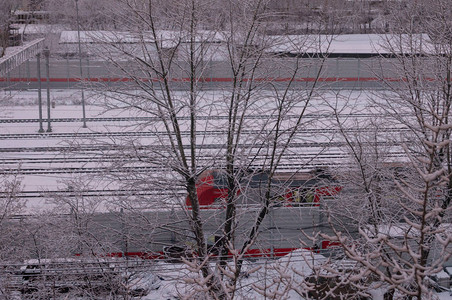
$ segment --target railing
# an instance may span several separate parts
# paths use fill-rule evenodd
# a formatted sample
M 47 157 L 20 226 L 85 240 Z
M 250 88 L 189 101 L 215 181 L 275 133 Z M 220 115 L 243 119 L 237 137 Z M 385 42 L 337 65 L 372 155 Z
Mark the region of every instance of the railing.
M 4 76 L 9 72 L 13 70 L 31 58 L 35 57 L 39 53 L 41 52 L 44 46 L 44 38 L 40 38 L 20 47 L 17 47 L 14 52 L 4 56 L 4 57 L 0 58 L 0 76 Z

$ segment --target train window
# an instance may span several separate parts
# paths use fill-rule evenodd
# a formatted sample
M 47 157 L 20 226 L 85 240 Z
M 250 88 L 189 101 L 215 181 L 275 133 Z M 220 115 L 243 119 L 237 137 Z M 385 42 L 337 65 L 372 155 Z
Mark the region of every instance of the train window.
M 214 171 L 213 174 L 214 182 L 214 186 L 217 188 L 227 188 L 228 185 L 227 176 L 224 172 Z
M 166 48 L 161 48 L 161 52 L 164 57 L 169 58 L 175 58 L 177 55 L 177 51 L 176 47 L 164 47 Z
M 224 203 L 225 202 L 225 198 L 221 197 L 218 197 L 214 199 L 214 204 Z
M 304 200 L 306 200 L 303 202 L 309 203 L 313 203 L 314 201 L 314 192 L 311 190 L 305 190 L 304 196 Z
M 296 188 L 285 191 L 284 193 L 277 195 L 275 195 L 275 201 L 277 206 L 280 203 L 287 202 L 287 204 L 292 206 L 295 205 L 314 204 L 312 203 L 316 202 L 315 190 L 310 188 Z
M 295 203 L 301 204 L 306 203 L 313 203 L 315 200 L 315 195 L 313 190 L 309 189 L 298 188 L 300 189 L 296 189 L 291 192 L 291 201 Z
M 220 254 L 223 238 L 223 236 L 216 234 L 212 235 L 207 238 L 207 246 L 209 254 L 218 255 Z
M 301 202 L 301 198 L 299 189 L 297 189 L 293 191 L 292 194 L 292 201 L 296 203 L 300 203 Z

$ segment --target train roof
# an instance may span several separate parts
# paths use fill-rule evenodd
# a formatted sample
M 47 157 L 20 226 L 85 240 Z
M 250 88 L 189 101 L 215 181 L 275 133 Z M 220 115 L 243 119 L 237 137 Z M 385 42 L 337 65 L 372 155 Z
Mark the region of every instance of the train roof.
M 271 181 L 273 186 L 283 185 L 287 187 L 294 187 L 307 186 L 322 185 L 326 181 L 330 182 L 334 180 L 331 175 L 323 170 L 318 169 L 310 172 L 278 172 L 274 174 Z M 241 175 L 241 182 L 251 187 L 259 186 L 268 181 L 269 173 L 265 171 L 255 170 L 244 170 Z M 208 176 L 212 176 L 214 185 L 218 188 L 227 188 L 227 177 L 225 171 L 220 169 L 214 169 L 210 170 L 205 170 L 200 176 L 200 180 Z

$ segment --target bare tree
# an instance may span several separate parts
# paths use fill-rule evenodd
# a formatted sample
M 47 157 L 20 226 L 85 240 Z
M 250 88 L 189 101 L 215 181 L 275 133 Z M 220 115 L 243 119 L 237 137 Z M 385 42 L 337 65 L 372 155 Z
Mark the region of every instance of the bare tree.
M 14 236 L 18 232 L 13 228 L 18 224 L 10 219 L 10 218 L 23 213 L 26 203 L 24 200 L 17 197 L 22 188 L 22 183 L 20 177 L 17 175 L 5 176 L 1 176 L 0 185 L 2 189 L 1 193 L 0 204 L 0 234 L 2 237 L 2 259 L 7 260 L 15 257 L 14 253 L 15 249 L 14 243 L 15 241 Z M 17 226 L 18 229 L 21 226 Z
M 10 41 L 10 26 L 13 20 L 14 12 L 17 8 L 17 3 L 14 1 L 9 1 L 8 0 L 0 2 L 0 10 L 1 14 L 0 19 L 0 57 L 4 56 L 6 49 L 9 45 Z
M 24 223 L 20 216 L 24 213 L 26 202 L 18 196 L 22 189 L 22 184 L 21 177 L 17 174 L 13 174 L 9 175 L 2 175 L 0 179 L 0 238 L 1 242 L 0 251 L 0 262 L 16 263 L 22 259 L 24 252 L 22 240 L 23 236 Z M 9 292 L 8 288 L 11 284 L 11 278 L 7 271 L 3 275 L 3 280 L 0 281 L 0 295 L 3 297 L 9 297 Z
M 194 293 L 206 293 L 215 298 L 233 298 L 247 252 L 257 240 L 263 222 L 290 180 L 281 183 L 276 191 L 274 178 L 287 152 L 294 151 L 290 143 L 306 143 L 297 133 L 306 123 L 304 116 L 316 96 L 324 59 L 304 61 L 300 58 L 280 59 L 267 50 L 280 43 L 289 43 L 300 53 L 317 42 L 307 38 L 296 39 L 264 36 L 270 14 L 266 1 L 259 0 L 222 2 L 190 0 L 181 2 L 177 1 L 119 2 L 124 11 L 113 11 L 115 19 L 127 25 L 128 32 L 92 33 L 93 38 L 104 42 L 100 50 L 109 62 L 109 68 L 124 80 L 122 84 L 94 87 L 103 97 L 106 106 L 111 110 L 126 112 L 135 117 L 141 117 L 146 121 L 131 124 L 130 128 L 121 128 L 125 133 L 138 130 L 147 133 L 150 138 L 102 139 L 94 142 L 103 150 L 99 153 L 104 159 L 109 172 L 102 174 L 103 180 L 136 194 L 113 201 L 126 211 L 137 213 L 143 222 L 140 226 L 153 233 L 162 228 L 175 231 L 175 235 L 193 237 L 191 246 L 197 259 L 191 266 L 202 277 L 194 281 L 200 286 L 192 288 Z M 216 170 L 223 176 L 225 193 L 218 198 L 218 204 L 226 209 L 203 214 L 198 191 L 201 175 L 207 170 Z M 170 212 L 172 208 L 185 213 L 185 218 L 165 220 L 163 224 L 151 219 L 142 211 L 157 206 Z M 220 235 L 218 245 L 220 256 L 218 272 L 209 264 L 211 258 L 206 239 L 213 234 Z M 244 212 L 239 207 L 246 202 L 257 204 L 258 209 L 252 214 L 252 226 L 245 228 L 239 227 L 240 215 Z M 252 178 L 258 173 L 265 174 L 260 194 L 253 197 L 244 193 Z M 312 82 L 301 86 L 296 79 L 302 69 L 314 62 L 317 67 Z M 219 227 L 206 229 L 205 224 L 216 218 L 223 220 Z M 188 231 L 178 228 L 178 223 L 185 224 L 187 219 L 190 225 Z M 115 40 L 127 39 L 128 43 L 111 43 L 112 34 Z M 227 263 L 230 252 L 235 259 L 233 264 Z M 188 208 L 181 200 L 188 194 Z M 209 82 L 211 77 L 228 79 Z M 142 197 L 137 191 L 150 192 Z M 279 75 L 283 80 L 273 81 Z M 111 165 L 111 157 L 117 157 Z
M 78 0 L 79 16 L 79 21 L 83 30 L 96 30 L 117 29 L 119 24 L 113 19 L 110 18 L 106 13 L 109 9 L 109 1 L 90 1 Z M 77 23 L 75 9 L 76 11 L 76 1 L 44 0 L 42 5 L 47 11 L 51 12 L 50 17 L 50 22 L 58 24 L 63 24 L 71 26 L 76 29 Z
M 377 275 L 387 288 L 386 299 L 392 299 L 399 293 L 420 299 L 433 297 L 429 279 L 434 274 L 442 269 L 444 264 L 450 257 L 450 202 L 451 180 L 450 149 L 450 81 L 451 41 L 448 35 L 450 21 L 447 1 L 437 1 L 429 4 L 428 10 L 424 3 L 404 3 L 404 8 L 393 23 L 397 24 L 398 34 L 387 36 L 386 47 L 393 56 L 382 60 L 387 67 L 381 78 L 386 90 L 372 95 L 372 109 L 378 108 L 380 116 L 385 116 L 382 123 L 369 123 L 371 130 L 364 131 L 360 128 L 358 133 L 354 135 L 341 129 L 346 144 L 353 161 L 352 176 L 343 189 L 350 188 L 350 194 L 344 193 L 346 203 L 351 203 L 357 194 L 363 193 L 360 200 L 364 218 L 358 219 L 350 213 L 346 214 L 355 222 L 356 234 L 350 234 L 335 227 L 334 234 L 324 236 L 340 243 L 348 257 L 361 265 L 363 274 L 370 273 Z M 398 136 L 386 136 L 381 129 L 388 126 L 400 129 Z M 398 163 L 390 153 L 404 153 L 405 159 Z M 345 125 L 338 122 L 342 129 Z M 382 142 L 388 146 L 381 147 Z

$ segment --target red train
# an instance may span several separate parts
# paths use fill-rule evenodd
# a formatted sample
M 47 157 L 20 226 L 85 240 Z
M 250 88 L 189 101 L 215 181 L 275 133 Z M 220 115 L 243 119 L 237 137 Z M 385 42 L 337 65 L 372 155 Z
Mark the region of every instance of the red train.
M 320 170 L 316 170 L 308 173 L 276 173 L 271 180 L 271 196 L 275 201 L 277 206 L 294 206 L 311 204 L 318 205 L 322 198 L 332 197 L 341 191 L 341 187 L 336 185 L 332 177 Z M 199 202 L 202 209 L 221 208 L 225 206 L 228 195 L 227 174 L 221 170 L 205 170 L 199 177 L 196 185 Z M 252 171 L 248 171 L 247 174 L 242 174 L 242 178 L 239 182 L 240 187 L 237 192 L 238 199 L 242 199 L 240 204 L 257 204 L 260 198 L 261 200 L 268 183 L 268 173 Z M 187 207 L 191 207 L 190 199 L 187 196 L 186 201 Z

